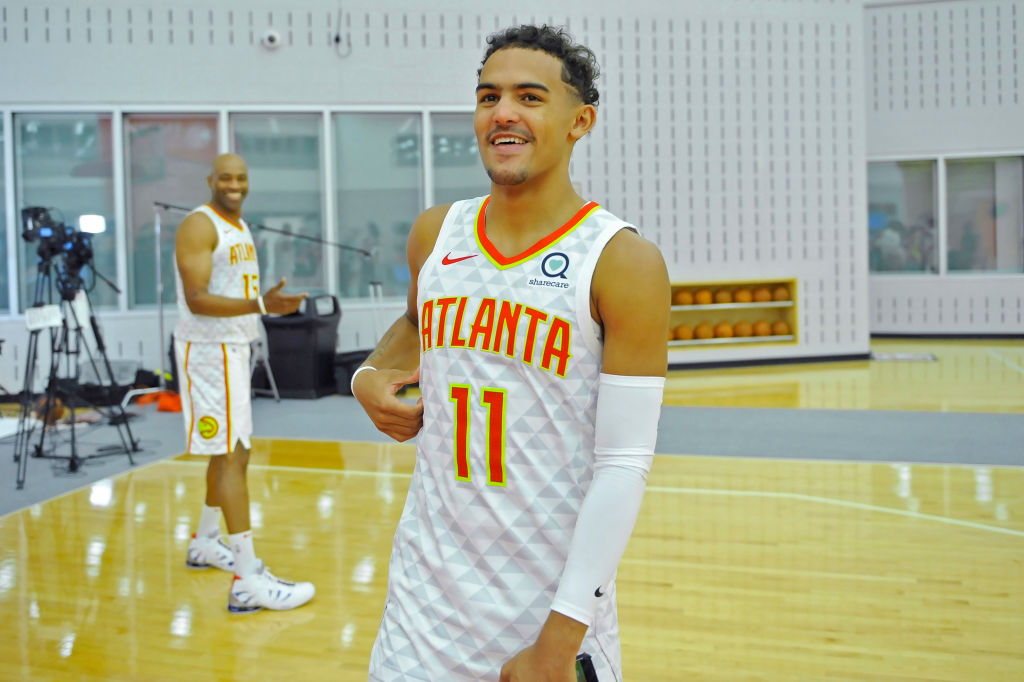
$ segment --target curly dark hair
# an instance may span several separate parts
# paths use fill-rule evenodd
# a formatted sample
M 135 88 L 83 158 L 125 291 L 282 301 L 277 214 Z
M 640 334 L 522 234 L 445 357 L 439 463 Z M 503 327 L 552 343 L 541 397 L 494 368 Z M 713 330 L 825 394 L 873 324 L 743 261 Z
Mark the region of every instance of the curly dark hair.
M 487 38 L 488 48 L 481 62 L 481 66 L 478 70 L 478 79 L 485 62 L 497 51 L 505 48 L 514 47 L 539 50 L 554 56 L 562 62 L 562 80 L 574 89 L 583 103 L 597 105 L 600 95 L 594 84 L 599 75 L 599 68 L 596 57 L 588 47 L 576 43 L 570 34 L 561 27 L 545 25 L 520 25 L 492 34 Z

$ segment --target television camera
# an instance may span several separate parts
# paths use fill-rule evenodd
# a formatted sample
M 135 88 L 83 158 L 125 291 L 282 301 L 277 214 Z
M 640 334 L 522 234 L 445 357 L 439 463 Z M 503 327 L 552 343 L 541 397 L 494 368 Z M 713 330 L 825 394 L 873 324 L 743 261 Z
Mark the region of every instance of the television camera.
M 132 453 L 139 450 L 138 442 L 131 433 L 124 408 L 113 391 L 116 383 L 98 322 L 83 285 L 82 270 L 87 266 L 92 276 L 103 280 L 120 294 L 119 289 L 93 267 L 92 235 L 105 230 L 105 220 L 99 215 L 83 216 L 79 219 L 79 229 L 55 219 L 48 208 L 34 206 L 21 209 L 22 237 L 28 243 L 37 243 L 38 259 L 34 299 L 26 309 L 26 326 L 30 329 L 14 459 L 18 464 L 16 483 L 18 490 L 24 487 L 28 457 L 67 459 L 69 472 L 75 472 L 86 459 L 126 453 L 133 465 Z M 75 409 L 83 405 L 91 405 L 118 428 L 122 446 L 104 446 L 95 455 L 80 456 L 75 431 Z M 41 333 L 48 330 L 50 344 L 49 373 L 42 395 L 36 391 L 36 371 L 41 343 Z M 99 383 L 102 401 L 87 398 L 80 383 L 83 353 Z M 65 407 L 69 408 L 70 455 L 46 454 L 55 453 L 58 441 L 63 439 L 54 428 Z M 28 310 L 49 308 L 39 313 L 30 325 Z M 90 349 L 86 331 L 91 331 L 97 354 Z M 62 300 L 55 305 L 51 281 Z M 38 442 L 31 443 L 37 430 Z M 41 423 L 32 416 L 42 416 Z
M 28 207 L 22 209 L 22 238 L 29 243 L 38 242 L 37 253 L 41 263 L 46 263 L 58 256 L 63 256 L 63 267 L 57 269 L 56 287 L 64 300 L 72 300 L 85 283 L 80 275 L 83 267 L 91 264 L 93 258 L 92 235 L 88 233 L 77 230 L 72 226 L 56 220 L 51 216 L 50 210 L 44 207 Z

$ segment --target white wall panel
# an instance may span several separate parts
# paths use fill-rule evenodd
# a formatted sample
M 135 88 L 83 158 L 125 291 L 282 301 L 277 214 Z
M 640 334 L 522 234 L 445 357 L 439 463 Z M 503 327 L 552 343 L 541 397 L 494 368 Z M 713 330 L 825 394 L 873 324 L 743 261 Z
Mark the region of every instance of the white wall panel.
M 867 90 L 868 155 L 873 155 L 954 153 L 1024 147 L 1024 102 L 1021 89 L 1024 76 L 1024 2 L 1020 0 L 959 1 L 868 7 L 865 14 L 865 64 L 869 79 Z
M 288 4 L 263 0 L 211 3 L 113 0 L 61 3 L 43 1 L 0 4 L 0 60 L 22 66 L 0 70 L 0 106 L 19 110 L 41 104 L 134 107 L 226 107 L 470 105 L 486 34 L 520 20 L 562 23 L 597 52 L 603 66 L 598 128 L 578 146 L 570 172 L 584 193 L 636 224 L 663 249 L 674 281 L 797 277 L 800 282 L 800 344 L 774 347 L 705 349 L 673 352 L 673 363 L 862 354 L 868 348 L 867 253 L 865 238 L 864 11 L 860 0 L 695 0 L 679 3 L 637 0 L 626 6 L 606 0 L 569 0 L 558 5 L 532 0 L 515 5 L 451 0 L 438 7 L 407 0 L 338 3 L 331 0 L 306 0 Z M 260 46 L 260 38 L 269 27 L 280 31 L 283 44 L 273 52 Z M 345 324 L 355 319 L 344 306 L 341 346 L 355 343 Z M 157 357 L 144 349 L 147 365 Z
M 937 292 L 934 280 L 927 277 L 908 277 L 876 276 L 871 278 L 871 330 L 878 333 L 955 334 L 973 335 L 1019 333 L 1024 331 L 1024 288 L 1019 277 L 983 277 L 957 276 L 951 279 L 951 285 Z
M 1024 156 L 1024 0 L 965 1 L 871 5 L 865 11 L 865 44 L 867 140 L 868 158 L 887 159 L 1004 154 Z M 1024 293 L 1024 275 L 952 276 L 934 277 L 871 275 L 870 330 L 877 333 L 1024 334 L 1019 302 Z
M 673 104 L 682 141 L 676 144 L 682 214 L 670 234 L 659 239 L 669 254 L 671 275 L 677 280 L 795 277 L 800 281 L 800 345 L 749 349 L 720 347 L 672 352 L 672 361 L 727 361 L 752 356 L 773 358 L 865 352 L 867 344 L 866 251 L 863 235 L 864 211 L 861 25 L 857 13 L 847 16 L 835 11 L 826 16 L 790 17 L 750 17 L 739 14 L 710 19 L 682 19 L 678 25 L 684 83 Z

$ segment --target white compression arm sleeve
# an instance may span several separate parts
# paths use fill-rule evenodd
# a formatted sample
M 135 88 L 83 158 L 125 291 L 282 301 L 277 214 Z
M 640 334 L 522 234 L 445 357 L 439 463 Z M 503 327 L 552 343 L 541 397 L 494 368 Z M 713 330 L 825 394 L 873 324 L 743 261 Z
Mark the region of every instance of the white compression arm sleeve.
M 596 412 L 594 477 L 580 510 L 564 570 L 551 609 L 590 626 L 600 600 L 609 589 L 636 520 L 653 457 L 665 381 L 664 377 L 641 377 L 601 374 Z

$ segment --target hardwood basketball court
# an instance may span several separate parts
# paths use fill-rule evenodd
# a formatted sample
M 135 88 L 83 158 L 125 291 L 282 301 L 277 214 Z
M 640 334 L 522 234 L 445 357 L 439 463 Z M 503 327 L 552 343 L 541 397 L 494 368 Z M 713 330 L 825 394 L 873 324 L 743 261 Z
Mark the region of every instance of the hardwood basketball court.
M 1024 680 L 1024 468 L 702 456 L 657 456 L 637 527 L 618 575 L 626 679 L 642 682 L 701 680 Z M 414 463 L 411 445 L 256 439 L 249 478 L 257 551 L 278 576 L 315 582 L 318 594 L 310 604 L 293 612 L 229 615 L 225 607 L 230 576 L 217 570 L 191 571 L 184 566 L 185 549 L 201 506 L 205 459 L 183 456 L 131 471 L 0 519 L 0 680 L 365 680 L 368 656 L 383 604 L 391 539 Z M 750 368 L 673 374 L 668 397 L 700 395 L 699 385 L 713 386 L 717 400 L 727 400 L 730 375 L 740 405 L 755 395 L 807 395 L 810 385 L 846 386 L 856 401 L 884 388 L 858 383 L 857 372 L 873 372 L 884 362 L 861 365 Z M 978 394 L 967 405 L 1001 402 L 1003 411 L 1022 413 L 1024 374 L 1008 366 L 1005 385 L 987 376 L 963 382 Z M 949 344 L 949 353 L 1000 354 L 1006 362 L 1024 367 L 1019 346 Z M 879 372 L 935 372 L 937 368 L 902 368 Z

